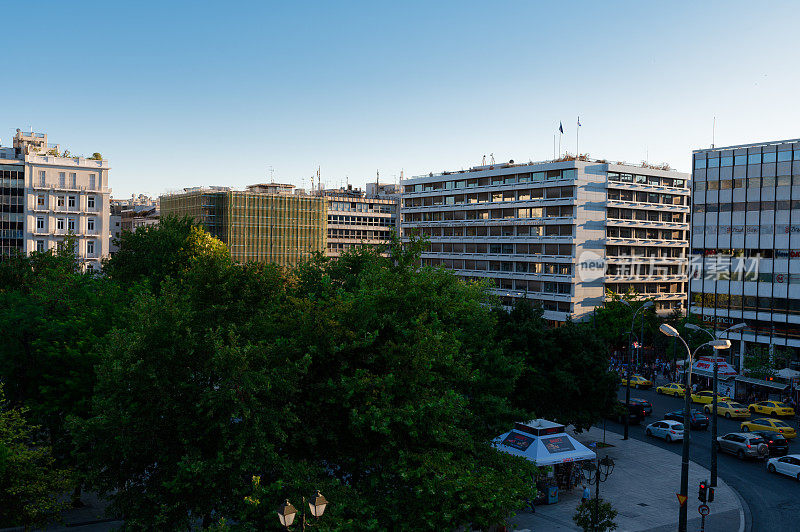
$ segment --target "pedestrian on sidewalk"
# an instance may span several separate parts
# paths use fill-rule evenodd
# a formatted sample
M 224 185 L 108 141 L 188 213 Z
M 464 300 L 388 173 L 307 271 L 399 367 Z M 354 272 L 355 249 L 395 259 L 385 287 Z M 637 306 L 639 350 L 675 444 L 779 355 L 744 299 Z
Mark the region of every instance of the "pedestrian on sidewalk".
M 582 503 L 586 503 L 589 501 L 590 497 L 590 491 L 588 486 L 586 486 L 583 491 L 582 498 Z

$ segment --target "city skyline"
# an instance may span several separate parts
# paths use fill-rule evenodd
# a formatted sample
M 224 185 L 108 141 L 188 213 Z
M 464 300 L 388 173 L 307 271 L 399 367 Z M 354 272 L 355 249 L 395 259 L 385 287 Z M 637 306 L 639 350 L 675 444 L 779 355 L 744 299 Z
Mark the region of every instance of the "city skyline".
M 635 163 L 668 163 L 677 170 L 690 172 L 691 150 L 710 146 L 716 116 L 716 145 L 740 144 L 770 138 L 795 138 L 800 111 L 788 104 L 798 77 L 788 56 L 796 15 L 790 3 L 774 3 L 755 11 L 746 3 L 652 6 L 623 3 L 612 8 L 583 2 L 554 7 L 512 3 L 491 12 L 478 3 L 392 6 L 315 4 L 310 7 L 246 4 L 237 10 L 219 10 L 212 4 L 143 4 L 134 7 L 84 3 L 81 8 L 56 6 L 35 14 L 38 31 L 33 38 L 18 25 L 8 27 L 8 43 L 23 42 L 29 57 L 48 58 L 57 50 L 59 61 L 23 62 L 19 71 L 29 102 L 5 107 L 0 138 L 7 147 L 16 128 L 43 131 L 73 153 L 100 152 L 111 162 L 114 197 L 144 192 L 154 196 L 194 185 L 226 185 L 236 188 L 271 179 L 306 187 L 319 166 L 325 186 L 362 185 L 379 175 L 388 183 L 407 177 L 480 164 L 484 155 L 499 162 L 552 159 L 554 134 L 563 122 L 562 151 L 575 152 L 577 117 L 581 116 L 580 149 L 591 156 Z M 31 16 L 29 7 L 15 5 L 5 8 L 10 19 Z M 17 82 L 0 89 L 8 102 L 15 97 Z

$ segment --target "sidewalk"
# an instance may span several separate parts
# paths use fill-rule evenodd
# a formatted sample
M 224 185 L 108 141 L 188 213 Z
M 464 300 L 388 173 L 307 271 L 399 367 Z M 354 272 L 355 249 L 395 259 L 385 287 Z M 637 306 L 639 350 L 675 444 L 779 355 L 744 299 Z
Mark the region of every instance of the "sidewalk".
M 616 520 L 618 531 L 642 531 L 663 532 L 674 531 L 677 527 L 679 505 L 676 495 L 680 486 L 680 456 L 671 452 L 635 439 L 623 440 L 621 435 L 606 431 L 606 442 L 614 446 L 599 449 L 601 457 L 607 455 L 615 460 L 615 467 L 610 477 L 600 487 L 600 497 L 609 502 L 618 512 Z M 572 519 L 581 497 L 582 489 L 578 488 L 569 493 L 560 493 L 558 504 L 537 506 L 535 513 L 521 513 L 510 520 L 511 530 L 554 531 L 579 530 Z M 711 512 L 706 519 L 705 528 L 707 532 L 733 532 L 745 530 L 744 508 L 738 495 L 720 478 L 716 489 L 714 502 L 709 504 Z M 688 530 L 699 530 L 701 520 L 698 512 L 697 487 L 700 481 L 710 479 L 710 471 L 690 461 L 688 500 Z M 584 444 L 603 439 L 603 429 L 594 428 L 573 436 Z

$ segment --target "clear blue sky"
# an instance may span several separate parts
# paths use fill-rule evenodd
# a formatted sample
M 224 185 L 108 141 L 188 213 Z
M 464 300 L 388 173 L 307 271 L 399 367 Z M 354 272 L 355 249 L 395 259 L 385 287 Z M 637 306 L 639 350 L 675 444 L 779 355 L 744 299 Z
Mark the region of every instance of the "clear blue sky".
M 158 194 L 186 186 L 219 184 L 239 187 L 268 179 L 271 165 L 276 180 L 304 186 L 319 165 L 327 186 L 338 186 L 346 177 L 357 186 L 374 179 L 376 169 L 389 181 L 404 171 L 407 176 L 480 164 L 482 155 L 494 152 L 496 160 L 541 160 L 553 156 L 553 135 L 560 121 L 564 122 L 563 148 L 575 152 L 575 117 L 581 116 L 581 152 L 614 160 L 664 162 L 688 171 L 691 150 L 711 144 L 712 116 L 717 116 L 716 143 L 720 145 L 800 137 L 798 14 L 797 3 L 707 2 L 459 2 L 108 2 L 10 3 L 3 5 L 3 82 L 0 86 L 0 139 L 8 146 L 15 129 L 33 127 L 75 153 L 101 152 L 112 163 L 111 185 L 117 198 L 135 192 Z

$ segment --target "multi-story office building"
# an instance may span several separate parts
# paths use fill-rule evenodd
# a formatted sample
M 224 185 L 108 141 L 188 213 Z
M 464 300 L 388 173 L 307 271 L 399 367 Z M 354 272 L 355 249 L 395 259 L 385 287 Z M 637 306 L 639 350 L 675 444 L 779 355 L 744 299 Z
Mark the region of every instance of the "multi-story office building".
M 373 194 L 366 194 L 359 189 L 353 189 L 350 185 L 345 189 L 331 189 L 315 192 L 327 200 L 327 243 L 326 256 L 337 257 L 349 248 L 358 245 L 381 245 L 388 242 L 392 233 L 398 233 L 399 203 L 397 194 L 387 194 L 381 189 L 375 194 L 375 184 L 373 184 Z
M 200 223 L 211 233 L 227 245 L 233 259 L 240 262 L 255 261 L 276 263 L 283 266 L 294 265 L 310 256 L 314 252 L 324 252 L 326 248 L 326 208 L 324 198 L 294 194 L 292 185 L 273 184 L 250 185 L 246 191 L 235 191 L 218 187 L 189 189 L 182 193 L 165 195 L 160 198 L 161 216 L 190 216 Z
M 744 321 L 746 328 L 731 334 L 733 350 L 741 356 L 761 344 L 777 358 L 787 362 L 800 359 L 800 220 L 800 140 L 788 140 L 699 150 L 693 153 L 693 178 L 692 261 L 690 287 L 690 311 L 701 316 L 706 323 L 721 330 Z
M 563 323 L 569 315 L 579 320 L 604 301 L 607 291 L 624 293 L 633 290 L 642 297 L 653 298 L 660 312 L 685 309 L 689 219 L 688 175 L 672 171 L 595 161 L 565 160 L 539 163 L 485 165 L 466 170 L 412 178 L 402 182 L 401 222 L 404 239 L 417 232 L 430 239 L 430 247 L 422 256 L 423 264 L 446 266 L 467 279 L 489 279 L 503 303 L 509 305 L 517 298 L 528 297 L 542 304 L 547 320 Z
M 109 253 L 109 166 L 105 160 L 58 156 L 59 148 L 47 143 L 47 135 L 39 133 L 24 133 L 17 129 L 12 148 L 0 148 L 0 168 L 3 174 L 1 183 L 2 207 L 0 214 L 0 251 L 7 253 L 14 250 L 26 253 L 51 249 L 71 233 L 75 238 L 78 257 L 87 268 L 100 269 L 100 260 Z

